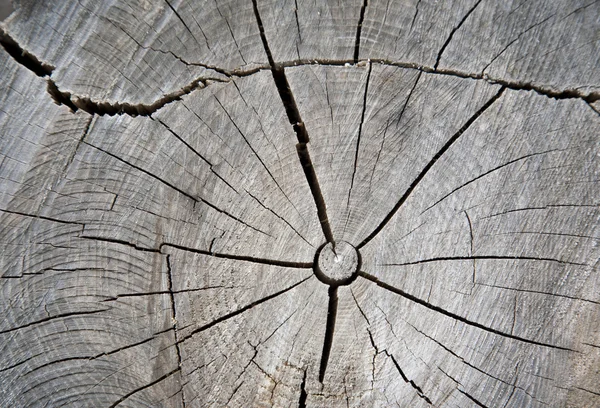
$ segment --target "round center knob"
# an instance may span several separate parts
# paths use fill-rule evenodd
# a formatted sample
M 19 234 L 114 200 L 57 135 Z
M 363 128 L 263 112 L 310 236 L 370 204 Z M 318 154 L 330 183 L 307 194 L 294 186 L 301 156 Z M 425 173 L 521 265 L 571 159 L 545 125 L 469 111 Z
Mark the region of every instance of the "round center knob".
M 332 243 L 327 243 L 320 247 L 317 251 L 313 270 L 318 279 L 327 284 L 332 285 L 348 285 L 357 277 L 361 262 L 360 254 L 352 245 L 344 241 L 340 241 L 335 243 L 335 249 Z

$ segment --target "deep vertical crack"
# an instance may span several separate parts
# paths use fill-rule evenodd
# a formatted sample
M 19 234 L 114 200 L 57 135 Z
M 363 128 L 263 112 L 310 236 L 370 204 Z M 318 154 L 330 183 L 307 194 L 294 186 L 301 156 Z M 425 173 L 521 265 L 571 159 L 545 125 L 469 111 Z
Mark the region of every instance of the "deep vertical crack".
M 505 87 L 501 87 L 498 92 L 485 103 L 478 111 L 474 113 L 456 133 L 451 137 L 447 141 L 425 166 L 417 176 L 389 213 L 384 218 L 378 226 L 373 230 L 371 234 L 364 239 L 357 247 L 358 250 L 363 247 L 373 239 L 388 223 L 408 198 L 413 191 L 438 160 L 442 157 L 467 129 L 489 108 L 500 98 L 506 88 Z
M 329 298 L 327 318 L 326 328 L 324 341 L 319 371 L 319 380 L 322 384 L 323 382 L 326 371 L 330 354 L 333 341 L 335 326 L 336 322 L 338 301 L 337 290 L 338 286 L 329 286 Z
M 333 235 L 327 214 L 327 209 L 307 145 L 310 141 L 308 133 L 306 129 L 285 74 L 285 68 L 276 64 L 273 58 L 266 36 L 258 8 L 257 0 L 253 0 L 253 8 L 255 16 L 259 29 L 261 40 L 271 68 L 271 72 L 278 92 L 283 104 L 290 123 L 292 125 L 298 140 L 296 147 L 297 153 L 317 209 L 317 213 L 322 230 L 327 242 L 335 243 Z
M 306 403 L 307 397 L 308 395 L 306 391 L 306 387 L 307 369 L 305 369 L 304 372 L 302 381 L 300 387 L 300 394 L 299 399 L 298 408 L 306 408 Z
M 360 43 L 361 39 L 362 27 L 367 6 L 368 6 L 368 0 L 364 0 L 360 11 L 359 20 L 357 26 L 354 54 L 354 63 L 358 63 L 360 51 Z
M 171 260 L 171 255 L 167 253 L 166 257 L 167 275 L 167 286 L 169 294 L 171 306 L 172 322 L 172 326 L 174 330 L 175 341 L 175 345 L 178 369 L 181 369 L 182 365 L 182 360 L 180 348 L 177 337 L 177 319 L 175 301 L 173 287 L 173 282 Z M 181 393 L 182 404 L 185 408 L 186 405 L 185 398 L 182 388 Z

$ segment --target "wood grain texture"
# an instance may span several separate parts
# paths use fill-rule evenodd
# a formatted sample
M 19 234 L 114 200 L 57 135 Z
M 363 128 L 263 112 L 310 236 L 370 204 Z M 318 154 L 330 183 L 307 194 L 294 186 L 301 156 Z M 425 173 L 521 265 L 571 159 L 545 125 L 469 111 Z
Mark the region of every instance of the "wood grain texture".
M 599 63 L 600 3 L 579 1 L 486 2 L 482 1 L 232 1 L 116 0 L 105 2 L 20 0 L 0 27 L 0 362 L 0 406 L 153 407 L 592 407 L 600 405 L 600 92 Z

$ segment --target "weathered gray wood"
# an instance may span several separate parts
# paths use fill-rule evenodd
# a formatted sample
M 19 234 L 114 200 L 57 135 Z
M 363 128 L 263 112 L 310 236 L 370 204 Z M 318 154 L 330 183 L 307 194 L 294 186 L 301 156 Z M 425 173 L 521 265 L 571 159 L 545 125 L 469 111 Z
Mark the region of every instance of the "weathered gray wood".
M 14 13 L 0 26 L 0 315 L 0 406 L 307 407 L 506 407 L 543 406 L 588 407 L 600 405 L 600 183 L 599 2 L 369 1 L 362 2 L 113 0 L 107 1 L 16 1 Z

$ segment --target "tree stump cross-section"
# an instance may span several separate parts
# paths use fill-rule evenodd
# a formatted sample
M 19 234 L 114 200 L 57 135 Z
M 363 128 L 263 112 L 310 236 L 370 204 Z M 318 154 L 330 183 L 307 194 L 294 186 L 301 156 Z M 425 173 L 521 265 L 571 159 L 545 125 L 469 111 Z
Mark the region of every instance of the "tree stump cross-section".
M 182 1 L 178 0 L 40 1 L 14 0 L 14 11 L 0 25 L 0 314 L 0 406 L 13 407 L 542 407 L 600 407 L 600 1 L 374 0 L 343 1 L 267 0 Z

